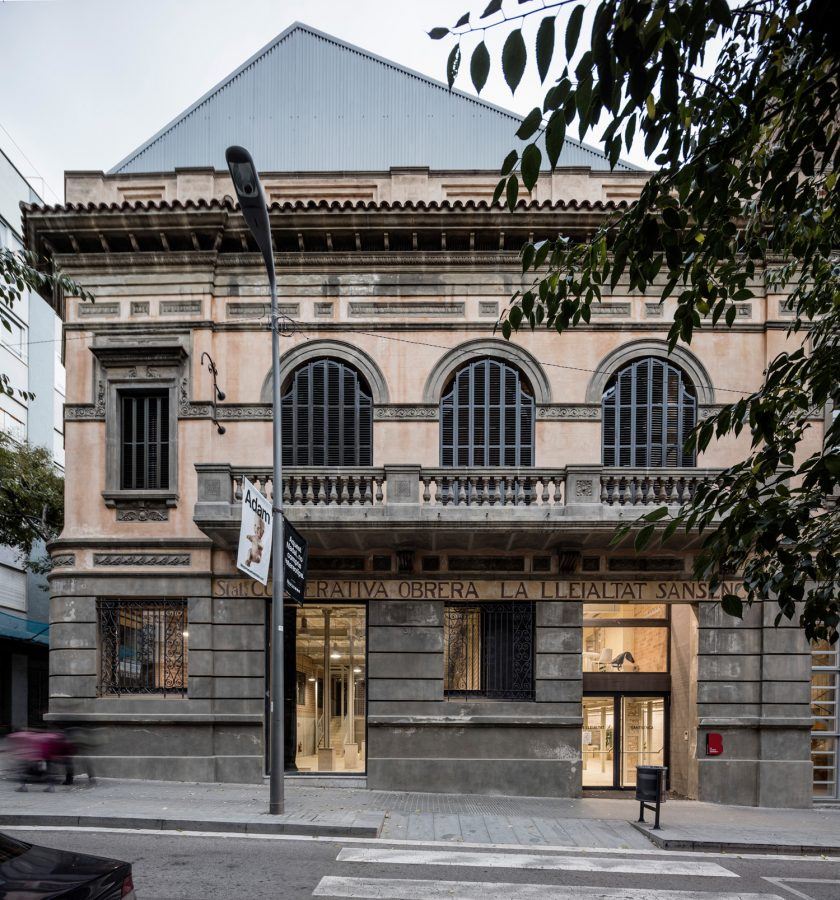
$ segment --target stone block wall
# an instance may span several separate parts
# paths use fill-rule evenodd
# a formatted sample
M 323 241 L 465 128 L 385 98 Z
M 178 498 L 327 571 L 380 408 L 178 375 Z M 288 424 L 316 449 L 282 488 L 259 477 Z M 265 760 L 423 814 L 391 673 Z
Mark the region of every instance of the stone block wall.
M 533 702 L 447 698 L 444 693 L 444 605 L 442 601 L 375 601 L 369 603 L 368 704 L 368 787 L 375 789 L 411 790 L 522 795 L 576 796 L 580 794 L 581 686 L 581 607 L 580 603 L 536 603 L 535 698 Z
M 699 724 L 697 751 L 699 800 L 747 805 L 787 807 L 811 806 L 810 715 L 809 699 L 810 651 L 799 626 L 786 620 L 776 628 L 773 621 L 778 608 L 772 601 L 747 608 L 741 621 L 728 617 L 717 604 L 701 603 L 699 609 L 697 708 Z M 722 755 L 710 758 L 706 753 L 706 735 L 712 731 L 722 734 L 724 747 Z
M 95 729 L 94 771 L 102 776 L 174 780 L 261 782 L 263 774 L 264 632 L 265 601 L 258 598 L 211 598 L 207 578 L 150 576 L 138 577 L 53 579 L 51 606 L 50 702 L 49 723 Z M 162 599 L 187 597 L 187 697 L 146 694 L 99 696 L 97 599 Z

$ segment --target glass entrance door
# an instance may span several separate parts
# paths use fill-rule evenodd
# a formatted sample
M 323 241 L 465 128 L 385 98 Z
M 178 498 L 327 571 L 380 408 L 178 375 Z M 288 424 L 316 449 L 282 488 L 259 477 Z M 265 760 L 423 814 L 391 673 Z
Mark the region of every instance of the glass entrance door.
M 613 696 L 583 697 L 583 729 L 582 738 L 583 786 L 611 788 L 614 784 L 615 715 L 614 710 L 615 700 Z
M 636 768 L 640 765 L 665 765 L 667 728 L 666 723 L 666 698 L 662 696 L 640 696 L 624 694 L 612 694 L 603 696 L 587 696 L 583 698 L 582 763 L 582 784 L 584 788 L 630 788 L 636 785 Z
M 664 718 L 665 702 L 663 697 L 646 697 L 624 696 L 620 698 L 621 708 L 621 758 L 620 787 L 634 787 L 636 783 L 636 767 L 640 765 L 664 765 L 665 737 Z
M 300 773 L 364 773 L 366 765 L 366 608 L 362 605 L 305 605 L 296 612 L 296 767 Z

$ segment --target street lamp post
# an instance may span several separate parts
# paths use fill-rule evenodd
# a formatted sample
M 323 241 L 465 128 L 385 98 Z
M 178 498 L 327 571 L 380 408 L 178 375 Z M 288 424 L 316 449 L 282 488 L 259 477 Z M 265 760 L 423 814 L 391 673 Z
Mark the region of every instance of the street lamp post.
M 272 504 L 274 523 L 272 537 L 272 621 L 270 644 L 270 721 L 269 732 L 270 754 L 270 791 L 269 814 L 281 814 L 284 809 L 284 636 L 283 632 L 284 592 L 282 484 L 282 459 L 279 330 L 275 268 L 268 211 L 264 192 L 250 153 L 242 147 L 232 146 L 226 149 L 226 159 L 244 218 L 263 256 L 269 280 L 271 301 L 270 316 L 272 340 L 273 462 L 273 495 Z

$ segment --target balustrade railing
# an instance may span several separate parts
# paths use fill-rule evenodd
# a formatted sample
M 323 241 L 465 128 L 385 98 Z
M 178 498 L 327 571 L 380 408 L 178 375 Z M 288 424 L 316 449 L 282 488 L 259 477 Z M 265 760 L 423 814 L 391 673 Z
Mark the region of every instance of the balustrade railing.
M 283 505 L 292 507 L 313 506 L 382 506 L 385 501 L 385 470 L 372 468 L 331 470 L 320 468 L 285 470 L 283 480 Z M 243 477 L 248 479 L 269 499 L 273 499 L 274 488 L 270 470 L 238 470 L 232 475 L 234 501 L 238 503 L 242 499 Z
M 563 470 L 543 470 L 508 472 L 490 469 L 486 470 L 474 469 L 463 471 L 448 469 L 423 469 L 420 473 L 420 501 L 423 506 L 446 507 L 466 506 L 477 507 L 488 506 L 551 507 L 563 505 L 562 493 L 565 474 Z
M 644 472 L 615 469 L 602 471 L 600 478 L 600 503 L 610 506 L 642 506 L 681 505 L 692 498 L 699 484 L 716 476 L 718 470 L 688 469 L 663 469 Z
M 585 506 L 591 504 L 603 507 L 681 505 L 692 498 L 700 484 L 717 476 L 718 469 L 668 469 L 632 470 L 594 466 L 575 466 L 568 469 L 449 469 L 402 465 L 382 468 L 286 468 L 283 479 L 283 504 L 289 507 L 358 507 L 411 506 L 442 511 L 448 508 L 528 508 L 546 513 L 566 507 L 576 516 L 585 516 Z M 241 502 L 244 478 L 249 479 L 269 500 L 273 498 L 271 468 L 200 464 L 199 469 L 199 501 L 210 514 L 213 502 Z

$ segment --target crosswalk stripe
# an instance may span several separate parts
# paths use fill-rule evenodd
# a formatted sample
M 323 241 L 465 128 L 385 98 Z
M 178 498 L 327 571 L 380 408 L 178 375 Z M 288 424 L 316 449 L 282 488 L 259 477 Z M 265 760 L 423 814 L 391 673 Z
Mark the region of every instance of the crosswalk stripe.
M 350 898 L 357 900 L 449 900 L 784 900 L 778 894 L 658 890 L 647 888 L 612 888 L 575 886 L 561 887 L 540 884 L 368 878 L 324 876 L 312 894 L 317 897 Z
M 664 875 L 738 878 L 735 873 L 716 863 L 679 860 L 612 858 L 516 853 L 492 854 L 478 852 L 393 849 L 381 848 L 345 848 L 338 853 L 337 860 L 344 862 L 383 864 L 451 866 L 543 870 L 554 870 L 645 875 Z

